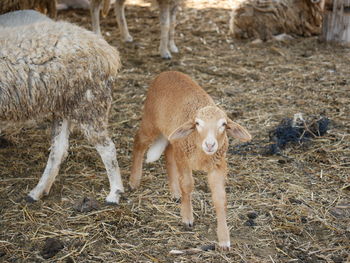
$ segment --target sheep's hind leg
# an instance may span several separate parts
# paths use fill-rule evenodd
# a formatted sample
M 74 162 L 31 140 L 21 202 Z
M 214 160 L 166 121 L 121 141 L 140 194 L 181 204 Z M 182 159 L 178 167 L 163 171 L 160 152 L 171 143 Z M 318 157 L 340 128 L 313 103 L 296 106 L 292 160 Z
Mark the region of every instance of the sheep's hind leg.
M 106 202 L 109 204 L 119 204 L 120 194 L 124 192 L 124 188 L 122 182 L 120 171 L 118 163 L 116 156 L 116 152 L 115 145 L 104 128 L 97 128 L 90 125 L 85 125 L 81 125 L 83 130 L 88 141 L 92 143 L 96 149 L 100 156 L 105 166 L 109 181 L 110 185 L 110 192 L 106 198 Z M 103 127 L 106 125 L 102 125 L 99 127 Z
M 101 35 L 100 24 L 100 8 L 101 10 L 102 1 L 100 0 L 92 0 L 90 3 L 90 10 L 92 22 L 92 31 L 98 35 Z
M 69 144 L 69 121 L 65 120 L 61 121 L 55 120 L 53 126 L 53 132 L 51 149 L 47 164 L 42 176 L 39 182 L 35 188 L 31 190 L 26 199 L 29 202 L 31 202 L 39 200 L 43 194 L 48 195 L 52 185 L 59 171 L 60 165 L 67 155 L 67 152 Z
M 160 1 L 158 0 L 160 11 L 160 17 L 161 33 L 159 50 L 161 57 L 167 59 L 171 59 L 171 54 L 169 50 L 168 49 L 169 38 L 170 20 L 170 6 L 168 1 Z
M 169 38 L 169 45 L 170 51 L 174 53 L 178 53 L 179 51 L 175 43 L 175 36 L 176 18 L 176 14 L 178 9 L 178 5 L 179 4 L 175 3 L 171 6 L 170 11 L 170 21 Z
M 132 36 L 130 35 L 125 17 L 125 0 L 116 0 L 115 7 L 115 14 L 120 32 L 122 37 L 125 42 L 132 42 L 133 40 Z

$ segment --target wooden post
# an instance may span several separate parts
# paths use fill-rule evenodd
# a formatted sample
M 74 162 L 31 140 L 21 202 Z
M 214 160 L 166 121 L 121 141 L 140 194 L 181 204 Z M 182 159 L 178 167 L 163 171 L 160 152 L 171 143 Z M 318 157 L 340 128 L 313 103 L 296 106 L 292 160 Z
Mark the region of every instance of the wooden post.
M 321 39 L 327 42 L 334 42 L 350 44 L 350 0 L 333 0 L 333 4 L 325 6 L 322 34 Z

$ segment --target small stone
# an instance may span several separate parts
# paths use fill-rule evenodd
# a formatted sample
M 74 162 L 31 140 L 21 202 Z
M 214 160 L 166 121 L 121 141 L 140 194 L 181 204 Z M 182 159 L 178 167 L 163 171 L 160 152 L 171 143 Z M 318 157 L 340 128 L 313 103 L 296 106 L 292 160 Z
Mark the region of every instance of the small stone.
M 201 250 L 206 251 L 215 250 L 215 244 L 210 244 L 208 245 L 204 245 L 200 247 Z
M 252 226 L 250 227 L 256 226 L 256 224 L 253 219 L 249 219 L 243 224 L 246 226 Z
M 258 217 L 258 213 L 257 213 L 253 211 L 254 212 L 249 212 L 247 215 L 248 218 L 251 219 L 256 219 Z
M 89 212 L 94 210 L 98 210 L 99 208 L 99 204 L 96 199 L 95 199 L 91 197 L 85 197 L 81 199 L 73 205 L 73 209 L 76 211 L 81 212 Z

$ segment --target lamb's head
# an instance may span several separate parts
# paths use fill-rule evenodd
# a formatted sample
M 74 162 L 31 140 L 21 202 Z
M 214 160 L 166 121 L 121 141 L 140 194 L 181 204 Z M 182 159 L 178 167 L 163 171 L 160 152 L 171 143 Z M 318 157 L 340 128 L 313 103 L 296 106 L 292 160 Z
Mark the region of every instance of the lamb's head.
M 186 137 L 192 133 L 196 131 L 197 136 L 195 136 L 197 146 L 203 150 L 205 154 L 209 155 L 213 155 L 217 150 L 221 148 L 222 144 L 224 143 L 224 139 L 227 134 L 242 141 L 249 141 L 251 138 L 251 136 L 247 130 L 227 117 L 227 116 L 222 110 L 217 107 L 213 106 L 208 106 L 198 110 L 195 115 L 194 119 L 188 121 L 176 129 L 171 134 L 168 139 L 170 140 L 174 140 Z

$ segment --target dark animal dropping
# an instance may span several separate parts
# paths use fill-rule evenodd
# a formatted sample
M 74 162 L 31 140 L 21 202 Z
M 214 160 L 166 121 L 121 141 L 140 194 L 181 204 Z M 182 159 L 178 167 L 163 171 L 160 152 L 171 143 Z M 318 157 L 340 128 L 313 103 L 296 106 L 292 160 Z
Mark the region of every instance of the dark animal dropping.
M 45 242 L 45 244 L 41 252 L 41 256 L 45 259 L 51 258 L 51 257 L 55 256 L 58 252 L 64 248 L 63 242 L 58 239 L 51 238 L 47 238 Z
M 322 117 L 315 119 L 305 121 L 300 113 L 299 114 L 295 114 L 293 119 L 289 118 L 283 119 L 279 125 L 273 130 L 269 132 L 270 141 L 275 142 L 268 147 L 267 154 L 276 154 L 286 147 L 291 144 L 300 144 L 309 140 L 316 137 L 322 136 L 328 131 L 329 127 L 330 120 L 326 117 Z

